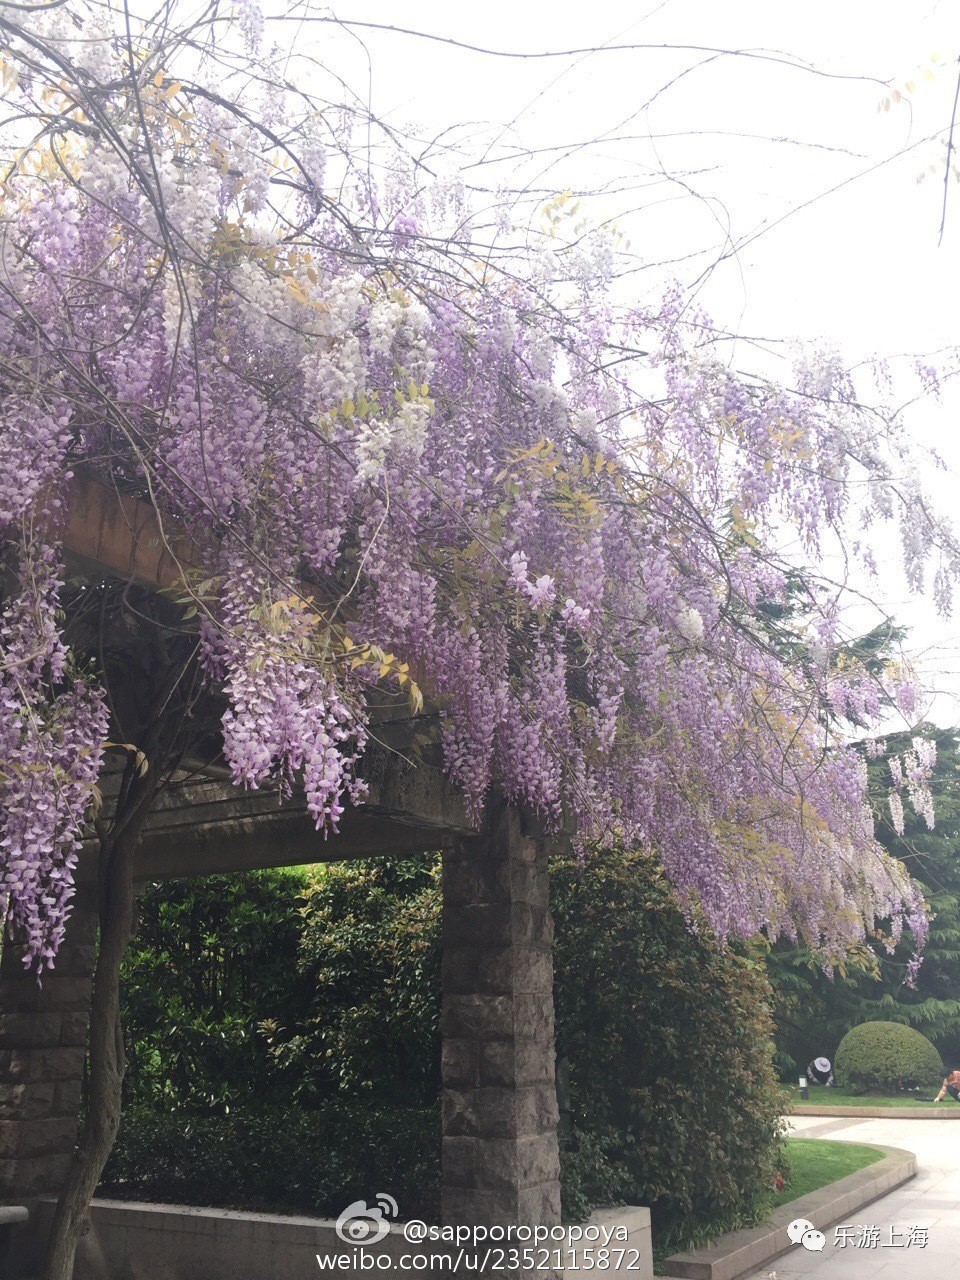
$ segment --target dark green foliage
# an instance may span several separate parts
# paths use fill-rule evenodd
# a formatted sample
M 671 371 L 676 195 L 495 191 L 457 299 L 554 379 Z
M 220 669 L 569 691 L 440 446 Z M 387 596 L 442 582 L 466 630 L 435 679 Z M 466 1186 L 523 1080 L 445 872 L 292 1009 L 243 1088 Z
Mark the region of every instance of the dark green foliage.
M 355 1094 L 401 1105 L 423 1105 L 436 1099 L 439 1089 L 440 896 L 439 859 L 435 854 L 407 859 L 381 859 L 340 864 L 316 870 L 304 892 L 296 966 L 306 995 L 286 1024 L 281 1018 L 266 1019 L 261 1028 L 271 1044 L 274 1059 L 293 1083 L 293 1099 L 306 1106 L 339 1093 Z
M 636 1189 L 628 1170 L 618 1162 L 615 1143 L 607 1136 L 574 1125 L 562 1143 L 560 1152 L 562 1213 L 564 1221 L 577 1222 L 585 1220 L 595 1206 L 612 1206 L 636 1202 Z
M 888 1092 L 893 1089 L 930 1086 L 938 1082 L 943 1075 L 940 1055 L 934 1045 L 918 1031 L 900 1023 L 875 1021 L 863 1024 L 850 1030 L 841 1041 L 836 1055 L 835 1076 L 838 1087 L 864 1091 L 870 1090 Z
M 574 1123 L 601 1141 L 605 1159 L 619 1173 L 622 1198 L 651 1206 L 662 1243 L 666 1237 L 687 1238 L 693 1225 L 702 1233 L 739 1224 L 764 1202 L 779 1167 L 782 1097 L 774 1079 L 768 985 L 760 961 L 721 949 L 704 928 L 689 929 L 655 860 L 641 854 L 610 850 L 589 858 L 581 870 L 572 860 L 556 862 L 553 873 L 558 1051 L 569 1058 Z
M 365 1105 L 328 1104 L 314 1111 L 285 1106 L 211 1116 L 134 1107 L 125 1113 L 118 1141 L 102 1179 L 99 1194 L 119 1198 L 223 1207 L 266 1212 L 295 1213 L 336 1217 L 351 1200 L 369 1198 L 378 1188 L 389 1188 L 408 1215 L 436 1221 L 439 1213 L 439 1118 L 438 1109 L 389 1108 Z
M 262 1104 L 264 1096 L 287 1092 L 257 1023 L 266 1016 L 287 1019 L 302 1007 L 309 991 L 297 978 L 297 955 L 301 930 L 297 909 L 306 883 L 303 873 L 262 871 L 170 882 L 150 887 L 138 901 L 138 929 L 123 970 L 122 1009 L 128 1064 L 124 1085 L 125 1103 L 208 1109 Z
M 913 877 L 920 882 L 933 913 L 928 942 L 915 990 L 902 986 L 907 963 L 914 945 L 909 931 L 890 955 L 878 938 L 838 967 L 831 981 L 809 949 L 782 942 L 770 950 L 769 972 L 775 991 L 776 1036 L 782 1075 L 794 1079 L 814 1056 L 835 1057 L 837 1046 L 847 1030 L 864 1022 L 881 1020 L 914 1026 L 934 1042 L 947 1063 L 960 1063 L 960 741 L 956 732 L 925 726 L 921 733 L 937 742 L 938 758 L 931 786 L 935 802 L 936 826 L 932 831 L 907 807 L 903 838 L 891 826 L 886 799 L 890 789 L 889 759 L 909 747 L 909 736 L 896 735 L 886 739 L 884 755 L 868 764 L 876 812 L 876 835 L 888 851 L 904 862 Z
M 740 1224 L 765 1207 L 778 1165 L 781 1098 L 773 1080 L 767 981 L 755 958 L 722 950 L 703 929 L 691 932 L 653 858 L 616 851 L 592 856 L 581 870 L 571 858 L 553 866 L 558 1048 L 570 1061 L 572 1132 L 562 1154 L 564 1217 L 579 1220 L 596 1204 L 651 1203 L 663 1241 L 679 1241 Z M 390 1189 L 407 1215 L 437 1186 L 440 974 L 440 890 L 438 857 L 339 864 L 316 869 L 297 891 L 298 912 L 284 899 L 299 946 L 272 993 L 261 986 L 236 1014 L 259 1031 L 258 1056 L 268 1045 L 275 1074 L 259 1087 L 271 1114 L 258 1118 L 246 1100 L 222 1130 L 182 1114 L 156 1121 L 158 1159 L 129 1122 L 110 1171 L 111 1191 L 125 1179 L 129 1194 L 205 1201 L 215 1186 L 220 1202 L 255 1204 L 318 1212 L 330 1186 L 341 1209 L 356 1181 L 359 1196 Z M 366 1116 L 382 1107 L 429 1128 L 411 1147 L 411 1175 L 383 1163 Z M 333 1098 L 354 1141 L 349 1150 L 333 1137 L 315 1140 L 310 1125 L 326 1125 Z M 150 1038 L 163 1040 L 164 1018 L 158 1003 Z M 243 1143 L 257 1143 L 244 1174 Z

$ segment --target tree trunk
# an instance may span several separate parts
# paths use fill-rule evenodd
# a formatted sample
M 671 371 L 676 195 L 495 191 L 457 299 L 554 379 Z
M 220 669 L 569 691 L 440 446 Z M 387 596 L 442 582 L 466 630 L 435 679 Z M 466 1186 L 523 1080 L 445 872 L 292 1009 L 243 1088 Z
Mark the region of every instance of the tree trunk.
M 120 971 L 126 948 L 134 932 L 136 906 L 133 882 L 133 856 L 158 788 L 158 769 L 152 763 L 144 776 L 134 776 L 128 788 L 123 789 L 111 831 L 101 840 L 98 950 L 94 978 L 90 1018 L 88 1095 L 85 1123 L 58 1202 L 48 1246 L 44 1280 L 72 1280 L 77 1245 L 85 1229 L 88 1209 L 115 1141 L 120 1122 L 122 1086 L 125 1062 L 120 1015 Z

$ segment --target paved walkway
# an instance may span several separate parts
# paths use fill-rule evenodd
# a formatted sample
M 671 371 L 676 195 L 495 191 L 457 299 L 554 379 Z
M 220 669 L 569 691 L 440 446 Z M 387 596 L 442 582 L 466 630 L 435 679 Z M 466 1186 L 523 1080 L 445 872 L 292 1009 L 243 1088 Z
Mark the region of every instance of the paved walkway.
M 858 1211 L 849 1222 L 854 1228 L 875 1227 L 881 1243 L 876 1247 L 840 1246 L 833 1227 L 826 1230 L 827 1243 L 822 1252 L 811 1252 L 799 1247 L 748 1274 L 759 1279 L 775 1273 L 777 1280 L 917 1280 L 958 1280 L 960 1276 L 960 1126 L 929 1120 L 887 1119 L 838 1119 L 803 1116 L 791 1118 L 791 1127 L 797 1136 L 895 1146 L 916 1153 L 919 1166 L 917 1176 L 874 1203 Z M 911 1228 L 928 1228 L 928 1244 L 905 1247 Z M 847 1237 L 853 1241 L 857 1232 L 848 1232 Z

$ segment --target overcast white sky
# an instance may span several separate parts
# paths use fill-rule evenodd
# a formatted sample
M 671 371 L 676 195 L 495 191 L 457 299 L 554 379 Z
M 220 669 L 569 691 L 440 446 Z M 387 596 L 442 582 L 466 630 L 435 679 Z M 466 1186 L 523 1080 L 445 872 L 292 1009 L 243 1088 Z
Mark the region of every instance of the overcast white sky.
M 379 117 L 428 135 L 452 126 L 465 181 L 481 185 L 534 186 L 548 192 L 606 186 L 616 193 L 587 202 L 587 211 L 600 220 L 615 210 L 643 269 L 635 277 L 638 292 L 657 292 L 670 272 L 689 282 L 735 242 L 741 245 L 703 284 L 703 299 L 717 322 L 744 334 L 826 341 L 839 347 L 850 364 L 875 354 L 923 353 L 960 346 L 960 325 L 954 291 L 960 256 L 960 182 L 950 189 L 946 233 L 938 247 L 944 148 L 927 136 L 946 133 L 953 103 L 960 38 L 957 7 L 948 0 L 810 0 L 803 6 L 746 0 L 599 0 L 571 5 L 492 0 L 480 7 L 421 0 L 405 4 L 343 0 L 334 9 L 340 19 L 393 24 L 495 49 L 532 52 L 608 44 L 693 45 L 783 53 L 838 77 L 876 77 L 900 88 L 915 80 L 910 102 L 877 111 L 887 90 L 867 79 L 818 77 L 775 62 L 668 49 L 623 50 L 544 60 L 497 58 L 384 31 L 317 29 L 324 62 L 365 94 Z M 960 621 L 939 622 L 926 602 L 909 600 L 888 547 L 880 548 L 889 572 L 873 591 L 910 626 L 928 679 L 949 692 L 935 701 L 934 714 L 943 724 L 960 720 Z M 951 467 L 948 476 L 926 473 L 941 505 L 958 507 L 960 393 L 912 413 L 911 430 L 937 446 Z M 650 264 L 697 255 L 664 271 Z

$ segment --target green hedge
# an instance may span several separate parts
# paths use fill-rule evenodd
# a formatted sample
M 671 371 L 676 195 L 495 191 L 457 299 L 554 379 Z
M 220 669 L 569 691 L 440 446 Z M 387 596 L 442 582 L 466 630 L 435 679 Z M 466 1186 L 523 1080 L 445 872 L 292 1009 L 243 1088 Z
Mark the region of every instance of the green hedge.
M 848 1032 L 841 1041 L 836 1055 L 835 1074 L 837 1086 L 858 1091 L 888 1091 L 904 1088 L 932 1086 L 941 1078 L 942 1070 L 940 1054 L 930 1040 L 914 1028 L 895 1022 L 874 1021 L 861 1024 Z
M 238 931 L 219 919 L 230 894 L 218 894 L 217 877 L 197 884 L 197 895 L 210 900 L 214 927 L 205 928 L 181 889 L 158 886 L 146 905 L 159 935 L 151 941 L 170 957 L 160 975 L 142 951 L 133 963 L 126 1025 L 132 1042 L 150 1047 L 150 1069 L 139 1071 L 135 1098 L 154 1112 L 172 1109 L 172 1118 L 139 1112 L 128 1119 L 104 1189 L 156 1199 L 325 1214 L 382 1189 L 396 1195 L 402 1211 L 426 1217 L 439 1180 L 437 1101 L 440 1057 L 440 892 L 439 857 L 343 863 L 316 870 L 298 889 L 298 913 L 286 908 L 300 933 L 296 957 L 274 994 L 258 979 L 248 987 L 255 999 L 238 1000 L 243 972 L 234 972 L 236 948 L 220 946 L 220 933 L 236 941 Z M 780 1114 L 785 1101 L 774 1080 L 767 982 L 755 957 L 720 948 L 701 920 L 689 927 L 654 857 L 616 849 L 552 862 L 558 1054 L 570 1063 L 570 1127 L 561 1155 L 564 1218 L 578 1221 L 598 1204 L 650 1204 L 661 1239 L 682 1243 L 747 1222 L 765 1209 L 780 1162 Z M 204 1048 L 227 1016 L 255 1032 L 236 1042 L 232 1071 L 243 1053 L 258 1076 L 257 1099 L 222 1078 L 204 1078 L 214 1059 Z M 177 943 L 194 935 L 202 941 L 177 961 Z M 396 1142 L 378 1132 L 383 1115 L 391 1116 Z M 229 1099 L 225 1120 L 208 1113 Z M 207 954 L 217 957 L 215 970 L 203 970 Z M 260 1115 L 258 1098 L 270 1103 L 270 1114 Z M 226 972 L 230 999 L 220 1001 Z
M 208 1206 L 250 1211 L 337 1217 L 347 1204 L 385 1190 L 396 1197 L 403 1217 L 440 1221 L 440 1110 L 435 1108 L 374 1107 L 356 1099 L 311 1110 L 275 1108 L 215 1115 L 132 1107 L 124 1113 L 120 1133 L 98 1189 L 100 1195 L 121 1199 Z M 631 1181 L 611 1157 L 609 1142 L 592 1133 L 578 1133 L 567 1142 L 561 1154 L 561 1184 L 566 1217 L 578 1221 L 597 1203 L 612 1205 L 626 1202 Z
M 582 866 L 572 858 L 554 862 L 551 882 L 556 929 L 555 950 L 558 1051 L 570 1060 L 571 1105 L 576 1127 L 592 1135 L 603 1157 L 594 1164 L 599 1186 L 584 1175 L 584 1195 L 595 1204 L 603 1202 L 609 1170 L 615 1169 L 623 1200 L 651 1207 L 660 1245 L 681 1244 L 750 1222 L 767 1208 L 770 1190 L 781 1167 L 783 1095 L 775 1080 L 768 986 L 761 957 L 720 947 L 702 921 L 686 922 L 654 857 L 613 849 L 588 858 Z
M 382 1189 L 395 1195 L 404 1216 L 437 1221 L 440 1210 L 440 1109 L 381 1108 L 365 1105 L 330 1104 L 314 1111 L 288 1107 L 202 1116 L 179 1111 L 158 1112 L 139 1107 L 126 1110 L 118 1139 L 97 1194 L 118 1198 L 273 1212 L 336 1217 L 352 1200 L 369 1198 Z

